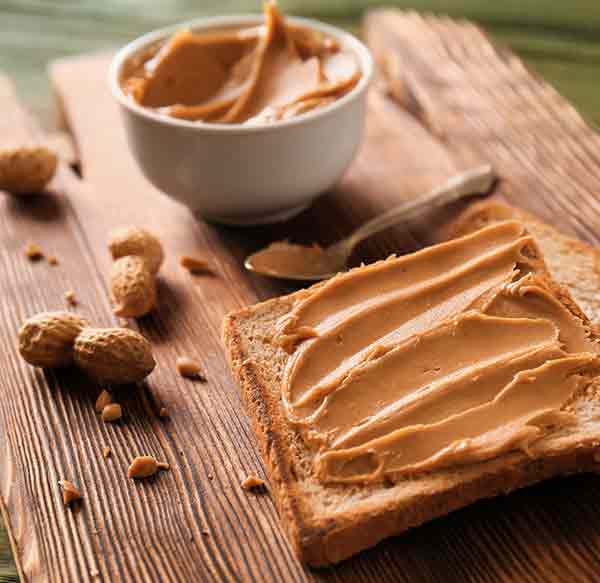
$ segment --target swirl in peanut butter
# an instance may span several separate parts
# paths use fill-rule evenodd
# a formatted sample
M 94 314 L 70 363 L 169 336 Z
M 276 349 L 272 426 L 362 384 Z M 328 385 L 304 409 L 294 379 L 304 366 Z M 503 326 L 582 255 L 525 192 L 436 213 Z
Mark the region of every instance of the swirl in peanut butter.
M 393 480 L 409 473 L 483 461 L 515 449 L 533 454 L 535 442 L 548 432 L 550 426 L 568 423 L 571 417 L 560 408 L 600 370 L 597 345 L 590 339 L 586 321 L 558 298 L 555 284 L 551 284 L 534 242 L 519 223 L 510 220 L 414 254 L 381 262 L 337 277 L 303 295 L 290 313 L 278 323 L 278 342 L 292 353 L 282 381 L 282 399 L 288 417 L 299 429 L 308 445 L 315 450 L 314 473 L 325 482 L 361 482 L 384 479 Z
M 265 2 L 265 24 L 260 26 L 199 33 L 183 30 L 175 34 L 163 45 L 147 54 L 138 55 L 128 63 L 123 80 L 124 88 L 136 102 L 165 115 L 183 119 L 216 123 L 268 124 L 287 119 L 327 105 L 349 92 L 362 76 L 356 56 L 341 48 L 335 40 L 315 30 L 288 25 L 280 13 L 275 2 Z

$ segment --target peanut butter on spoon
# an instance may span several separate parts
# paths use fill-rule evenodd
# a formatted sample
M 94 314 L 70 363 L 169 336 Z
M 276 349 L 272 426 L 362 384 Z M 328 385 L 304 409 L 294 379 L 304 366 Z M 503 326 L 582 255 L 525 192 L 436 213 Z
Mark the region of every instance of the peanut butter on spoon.
M 265 25 L 203 33 L 194 33 L 188 30 L 178 31 L 160 48 L 140 63 L 132 62 L 123 82 L 125 90 L 141 105 L 172 117 L 215 123 L 246 123 L 252 125 L 273 123 L 328 105 L 351 90 L 362 75 L 355 55 L 341 49 L 336 41 L 317 31 L 288 25 L 274 2 L 267 2 L 264 9 Z
M 332 262 L 332 258 L 319 245 L 306 246 L 290 243 L 286 241 L 279 241 L 271 244 L 267 247 L 249 256 L 246 261 L 246 267 L 253 271 L 266 275 L 271 275 L 277 277 L 284 277 L 288 273 L 306 277 L 335 272 L 340 268 L 337 262 Z

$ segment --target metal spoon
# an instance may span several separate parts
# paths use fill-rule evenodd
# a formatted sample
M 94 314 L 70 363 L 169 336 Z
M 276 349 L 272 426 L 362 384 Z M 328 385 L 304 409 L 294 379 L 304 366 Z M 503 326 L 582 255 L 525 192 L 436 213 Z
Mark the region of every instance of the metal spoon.
M 365 239 L 400 222 L 405 221 L 407 217 L 417 212 L 436 208 L 470 195 L 488 192 L 496 178 L 490 165 L 484 165 L 452 177 L 440 186 L 423 195 L 406 202 L 378 216 L 359 227 L 351 235 L 324 249 L 315 246 L 308 247 L 281 242 L 272 245 L 247 257 L 244 264 L 248 270 L 273 277 L 285 279 L 305 281 L 317 281 L 329 278 L 347 268 L 347 261 L 355 246 Z

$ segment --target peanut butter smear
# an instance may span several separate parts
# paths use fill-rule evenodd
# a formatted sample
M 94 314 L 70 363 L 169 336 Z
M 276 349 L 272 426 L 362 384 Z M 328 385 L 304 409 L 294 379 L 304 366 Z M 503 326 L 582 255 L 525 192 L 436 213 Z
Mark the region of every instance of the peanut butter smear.
M 282 384 L 282 402 L 288 418 L 298 427 L 308 445 L 316 451 L 314 471 L 323 482 L 362 482 L 399 479 L 403 474 L 483 461 L 515 449 L 530 453 L 532 444 L 555 426 L 567 424 L 573 418 L 561 410 L 572 394 L 588 384 L 600 370 L 599 346 L 590 338 L 587 322 L 559 299 L 560 292 L 550 280 L 534 242 L 519 222 L 507 221 L 410 255 L 389 259 L 336 277 L 302 295 L 289 314 L 277 323 L 276 341 L 291 353 Z
M 123 80 L 124 89 L 138 103 L 165 115 L 183 119 L 216 123 L 270 124 L 328 105 L 351 90 L 362 76 L 356 56 L 341 48 L 335 40 L 315 30 L 288 25 L 278 10 L 276 2 L 272 1 L 264 4 L 265 24 L 260 26 L 231 29 L 197 34 L 187 30 L 177 32 L 161 46 L 148 54 L 137 56 L 128 63 Z

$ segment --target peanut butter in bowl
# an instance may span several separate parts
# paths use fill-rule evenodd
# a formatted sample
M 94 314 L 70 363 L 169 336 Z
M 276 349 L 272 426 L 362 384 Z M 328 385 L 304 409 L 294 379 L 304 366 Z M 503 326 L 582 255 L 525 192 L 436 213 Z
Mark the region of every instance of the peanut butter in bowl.
M 209 123 L 259 125 L 276 123 L 330 105 L 353 89 L 361 78 L 361 70 L 357 57 L 323 32 L 295 24 L 288 25 L 274 1 L 264 4 L 264 25 L 233 27 L 196 33 L 188 29 L 179 30 L 165 41 L 130 59 L 122 77 L 122 88 L 138 105 L 169 117 Z
M 358 152 L 365 127 L 368 89 L 374 73 L 374 63 L 368 48 L 350 33 L 317 20 L 282 16 L 274 2 L 268 2 L 263 14 L 204 17 L 150 32 L 128 43 L 114 56 L 109 73 L 110 88 L 121 113 L 128 145 L 144 176 L 156 189 L 188 207 L 199 218 L 231 225 L 254 225 L 286 220 L 308 207 L 321 194 L 328 191 L 342 176 Z

